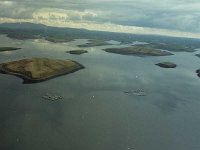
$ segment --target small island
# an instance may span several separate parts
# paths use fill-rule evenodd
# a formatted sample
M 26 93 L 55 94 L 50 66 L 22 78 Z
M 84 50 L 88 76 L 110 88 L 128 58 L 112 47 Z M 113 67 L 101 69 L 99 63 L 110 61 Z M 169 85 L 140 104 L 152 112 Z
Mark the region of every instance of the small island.
M 104 49 L 106 52 L 119 54 L 124 55 L 130 55 L 145 56 L 164 56 L 173 55 L 173 54 L 167 51 L 156 49 L 148 47 L 141 45 L 136 45 L 138 46 L 134 46 L 122 48 L 110 48 Z
M 91 39 L 87 41 L 89 42 L 81 45 L 78 45 L 78 47 L 87 47 L 100 46 L 111 45 L 113 45 L 105 41 L 101 40 L 99 40 Z
M 171 62 L 162 62 L 160 63 L 154 65 L 156 65 L 163 68 L 176 68 L 177 65 Z
M 9 47 L 0 47 L 0 52 L 9 51 L 13 51 L 21 49 L 22 48 Z
M 72 73 L 79 70 L 84 68 L 84 66 L 74 61 L 70 60 L 51 59 L 47 58 L 33 58 L 31 59 L 24 59 L 16 61 L 9 62 L 0 64 L 0 73 L 8 74 L 17 76 L 23 79 L 25 81 L 22 83 L 35 83 L 44 81 L 63 75 L 67 74 Z
M 196 54 L 194 55 L 200 58 L 200 54 Z
M 65 52 L 67 53 L 77 55 L 82 55 L 80 54 L 88 53 L 88 51 L 84 50 L 72 50 L 70 51 Z
M 196 72 L 198 77 L 200 77 L 200 69 L 197 69 Z
M 65 38 L 51 37 L 46 37 L 45 40 L 46 40 L 53 43 L 64 43 L 74 41 L 74 39 L 68 38 L 67 39 Z

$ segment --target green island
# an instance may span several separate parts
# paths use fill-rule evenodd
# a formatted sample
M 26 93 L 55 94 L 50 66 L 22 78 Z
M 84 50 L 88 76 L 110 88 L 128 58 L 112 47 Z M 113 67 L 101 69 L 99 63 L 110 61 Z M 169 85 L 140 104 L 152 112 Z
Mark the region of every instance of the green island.
M 177 65 L 171 62 L 163 62 L 155 64 L 156 65 L 163 68 L 176 68 Z
M 77 55 L 82 55 L 80 54 L 88 53 L 88 51 L 84 50 L 72 50 L 70 51 L 65 52 L 67 53 Z
M 110 48 L 104 49 L 106 52 L 119 54 L 124 55 L 130 55 L 145 56 L 164 56 L 173 55 L 173 54 L 167 51 L 156 49 L 149 47 L 148 47 L 141 45 L 136 45 L 138 46 L 134 46 L 122 48 Z
M 46 40 L 53 43 L 64 43 L 73 41 L 73 39 L 66 39 L 62 38 L 50 37 L 46 37 L 45 40 Z
M 21 49 L 22 48 L 9 47 L 0 47 L 0 52 L 9 51 L 13 51 Z
M 16 61 L 9 62 L 0 64 L 0 73 L 14 75 L 19 77 L 23 79 L 25 81 L 22 83 L 35 83 L 44 81 L 63 75 L 67 74 L 72 73 L 79 70 L 84 68 L 84 66 L 74 61 L 70 60 L 51 59 L 47 58 L 32 58 L 30 59 L 24 59 Z
M 81 45 L 78 45 L 78 47 L 87 47 L 100 46 L 111 45 L 113 45 L 107 42 L 102 40 L 91 39 L 87 41 L 89 42 Z

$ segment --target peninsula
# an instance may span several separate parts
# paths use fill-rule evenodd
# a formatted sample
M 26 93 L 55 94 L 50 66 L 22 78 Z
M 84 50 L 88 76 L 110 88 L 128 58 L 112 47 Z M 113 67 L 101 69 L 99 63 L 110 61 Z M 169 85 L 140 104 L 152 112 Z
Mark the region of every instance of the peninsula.
M 75 61 L 69 60 L 52 59 L 46 58 L 33 58 L 29 59 L 24 59 L 16 61 L 9 62 L 0 64 L 0 73 L 8 74 L 17 76 L 23 79 L 25 81 L 22 83 L 35 83 L 40 82 L 51 79 L 56 77 L 74 72 L 84 68 L 85 67 Z

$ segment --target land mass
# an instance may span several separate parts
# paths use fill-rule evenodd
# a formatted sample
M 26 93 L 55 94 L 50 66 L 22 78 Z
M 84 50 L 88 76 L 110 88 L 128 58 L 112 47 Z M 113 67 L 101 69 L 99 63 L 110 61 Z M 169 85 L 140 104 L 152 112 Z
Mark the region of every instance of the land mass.
M 141 45 L 136 45 L 138 46 L 134 46 L 122 48 L 109 48 L 105 49 L 106 52 L 119 54 L 124 55 L 130 55 L 145 56 L 162 56 L 173 55 L 173 54 L 167 51 L 156 49 L 148 47 Z
M 116 41 L 120 42 L 122 44 L 130 44 L 134 42 L 135 41 L 141 41 L 149 44 L 150 47 L 158 49 L 162 49 L 170 51 L 194 51 L 194 49 L 200 48 L 200 39 L 184 38 L 170 37 L 166 36 L 146 35 L 142 35 L 123 33 L 109 32 L 99 31 L 95 31 L 83 29 L 68 28 L 54 27 L 48 26 L 41 24 L 36 24 L 24 22 L 21 23 L 6 23 L 0 24 L 0 34 L 5 34 L 10 38 L 18 39 L 20 40 L 33 39 L 37 39 L 41 38 L 55 43 L 62 42 L 66 42 L 71 41 L 75 39 L 94 39 L 95 41 L 96 42 L 90 41 L 88 42 L 91 44 L 84 44 L 81 46 L 86 47 L 95 46 L 110 45 L 107 41 L 113 40 Z
M 80 47 L 87 47 L 100 46 L 109 45 L 113 45 L 105 41 L 101 40 L 98 40 L 92 39 L 87 41 L 89 41 L 89 42 L 85 44 L 79 45 L 77 46 Z
M 196 69 L 197 76 L 200 77 L 200 69 L 198 69 L 197 71 Z
M 200 54 L 199 54 L 194 55 L 200 58 Z
M 22 48 L 9 47 L 0 47 L 0 52 L 7 51 L 13 51 L 21 49 Z
M 163 68 L 176 68 L 177 65 L 171 62 L 162 62 L 157 64 L 156 65 Z
M 22 83 L 35 83 L 40 82 L 51 79 L 56 77 L 74 72 L 84 68 L 84 66 L 74 61 L 70 60 L 51 59 L 47 58 L 33 58 L 29 59 L 24 59 L 16 61 L 9 62 L 0 64 L 0 73 L 8 74 L 17 76 L 23 79 L 25 81 Z
M 78 55 L 82 55 L 80 54 L 88 53 L 88 51 L 84 50 L 73 50 L 65 52 L 68 53 Z
M 73 41 L 73 39 L 66 39 L 62 38 L 50 37 L 46 37 L 45 40 L 46 40 L 53 43 L 64 43 Z

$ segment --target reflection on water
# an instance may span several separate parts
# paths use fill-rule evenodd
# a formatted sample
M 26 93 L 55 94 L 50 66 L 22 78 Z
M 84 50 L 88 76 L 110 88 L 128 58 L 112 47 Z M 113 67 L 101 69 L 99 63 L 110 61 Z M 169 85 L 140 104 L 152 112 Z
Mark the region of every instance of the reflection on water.
M 200 122 L 199 95 L 200 81 L 194 71 L 199 68 L 199 58 L 195 57 L 193 53 L 177 53 L 173 56 L 161 57 L 144 57 L 126 56 L 107 53 L 100 49 L 110 47 L 118 47 L 124 45 L 114 45 L 98 47 L 85 48 L 89 53 L 79 56 L 66 53 L 67 50 L 77 49 L 76 45 L 83 44 L 87 40 L 77 40 L 72 42 L 59 44 L 52 43 L 42 40 L 29 40 L 25 41 L 13 40 L 1 35 L 0 46 L 13 46 L 22 47 L 22 50 L 10 52 L 8 56 L 0 52 L 0 62 L 32 57 L 44 57 L 70 59 L 77 61 L 84 65 L 86 68 L 75 73 L 53 79 L 48 81 L 35 84 L 23 85 L 21 79 L 8 75 L 0 75 L 0 145 L 1 149 L 16 150 L 33 150 L 37 149 L 60 150 L 66 149 L 81 150 L 124 150 L 128 149 L 143 150 L 199 150 L 200 146 Z M 173 61 L 179 66 L 175 69 L 164 69 L 153 65 L 161 61 Z M 60 95 L 65 99 L 53 102 L 42 99 L 42 96 L 47 93 L 52 93 Z M 142 97 L 124 93 L 124 91 L 142 89 L 148 94 Z

